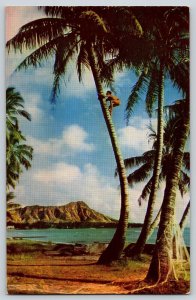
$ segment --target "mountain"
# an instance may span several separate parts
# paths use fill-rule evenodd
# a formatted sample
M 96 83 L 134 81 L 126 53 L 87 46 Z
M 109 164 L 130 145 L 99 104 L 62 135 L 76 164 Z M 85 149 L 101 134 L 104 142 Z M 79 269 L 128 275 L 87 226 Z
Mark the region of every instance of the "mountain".
M 101 224 L 108 223 L 115 223 L 115 220 L 104 215 L 90 208 L 85 202 L 81 201 L 73 202 L 60 206 L 40 206 L 38 205 L 22 207 L 15 207 L 7 211 L 7 224 L 10 225 L 20 224 L 22 225 L 29 224 L 27 225 L 39 224 L 41 223 L 42 225 L 47 224 L 47 226 L 53 225 L 73 223 L 78 223 L 82 224 L 87 223 L 103 223 Z

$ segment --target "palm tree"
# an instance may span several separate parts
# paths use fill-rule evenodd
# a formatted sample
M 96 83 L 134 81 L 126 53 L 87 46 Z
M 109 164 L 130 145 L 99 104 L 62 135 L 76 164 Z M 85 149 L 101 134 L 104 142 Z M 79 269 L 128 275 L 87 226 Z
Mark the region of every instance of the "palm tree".
M 120 70 L 126 67 L 135 66 L 137 73 L 140 72 L 140 76 L 133 88 L 126 107 L 126 115 L 127 123 L 132 113 L 134 106 L 141 98 L 141 94 L 145 89 L 146 95 L 146 110 L 151 117 L 154 104 L 157 99 L 158 103 L 157 126 L 158 142 L 157 140 L 156 156 L 154 163 L 153 175 L 151 181 L 151 187 L 148 208 L 148 213 L 144 221 L 144 225 L 142 231 L 143 240 L 146 240 L 150 228 L 152 223 L 153 209 L 156 199 L 158 187 L 162 156 L 163 140 L 163 114 L 165 78 L 170 77 L 174 85 L 185 92 L 184 81 L 182 78 L 186 72 L 186 66 L 188 54 L 189 39 L 188 34 L 189 29 L 188 14 L 187 8 L 174 7 L 169 9 L 167 7 L 159 8 L 148 8 L 143 11 L 140 9 L 133 10 L 141 25 L 144 30 L 144 35 L 139 39 L 134 40 L 126 35 L 124 42 L 120 41 L 122 46 L 117 56 L 106 65 L 112 70 L 116 68 Z
M 128 170 L 134 168 L 134 171 L 128 175 L 128 182 L 131 188 L 134 183 L 138 183 L 147 180 L 147 182 L 143 189 L 138 201 L 141 206 L 141 200 L 147 200 L 151 191 L 152 185 L 152 176 L 153 172 L 154 160 L 156 156 L 157 136 L 156 132 L 150 126 L 149 128 L 151 132 L 149 135 L 149 139 L 153 139 L 153 143 L 152 150 L 146 151 L 143 155 L 129 158 L 125 159 L 125 166 Z M 164 134 L 163 155 L 161 165 L 161 169 L 159 177 L 159 184 L 165 180 L 169 169 L 172 157 L 173 146 L 173 142 L 175 138 L 175 134 L 174 130 L 175 124 L 175 119 L 171 119 L 173 120 L 168 120 L 164 127 Z M 143 234 L 143 227 L 139 237 L 134 247 L 131 244 L 127 246 L 125 250 L 126 256 L 132 256 L 140 258 L 147 240 L 158 222 L 161 210 L 160 210 L 154 221 L 149 228 L 147 234 Z M 178 185 L 179 190 L 182 197 L 187 191 L 187 189 L 190 183 L 190 181 L 188 173 L 190 169 L 190 156 L 189 152 L 185 152 L 183 158 L 183 163 L 182 168 L 180 172 L 180 179 Z M 146 215 L 145 219 L 149 219 L 149 209 L 147 209 Z M 150 211 L 153 213 L 152 208 Z
M 18 127 L 18 116 L 22 116 L 28 120 L 29 120 L 30 122 L 31 118 L 30 114 L 26 111 L 24 109 L 24 100 L 20 94 L 20 93 L 16 91 L 14 87 L 8 87 L 6 91 L 6 134 L 7 142 L 9 142 L 9 137 L 11 132 L 13 134 L 14 131 L 17 131 Z M 14 133 L 17 134 L 17 132 Z
M 93 75 L 98 96 L 104 118 L 110 138 L 119 173 L 119 177 L 121 189 L 121 209 L 119 222 L 114 236 L 107 249 L 104 251 L 99 259 L 98 264 L 106 263 L 119 258 L 123 250 L 125 242 L 125 237 L 128 224 L 128 187 L 124 163 L 118 143 L 113 122 L 107 107 L 103 91 L 103 81 L 112 82 L 112 73 L 108 72 L 107 76 L 101 76 L 100 70 L 105 64 L 104 59 L 109 55 L 115 55 L 117 40 L 116 36 L 112 30 L 112 26 L 116 28 L 117 12 L 127 20 L 127 26 L 133 34 L 141 34 L 141 29 L 130 10 L 122 10 L 118 12 L 117 8 L 101 7 L 44 7 L 42 8 L 48 17 L 31 22 L 21 27 L 17 35 L 7 43 L 8 50 L 11 47 L 18 50 L 37 48 L 33 53 L 24 60 L 17 69 L 26 68 L 31 65 L 35 67 L 39 66 L 41 60 L 46 59 L 50 56 L 55 55 L 54 72 L 54 80 L 52 96 L 52 100 L 54 101 L 60 87 L 61 78 L 66 75 L 68 65 L 75 57 L 79 80 L 81 80 L 83 67 L 90 69 Z
M 177 8 L 172 8 L 162 14 L 152 25 L 149 32 L 148 32 L 152 47 L 152 56 L 153 58 L 151 62 L 148 61 L 143 70 L 137 82 L 133 88 L 127 104 L 127 120 L 128 120 L 132 112 L 134 106 L 137 102 L 139 100 L 141 91 L 146 90 L 146 107 L 149 114 L 151 117 L 154 102 L 158 99 L 157 128 L 157 143 L 153 169 L 153 174 L 150 182 L 151 186 L 147 211 L 140 237 L 137 244 L 136 253 L 140 254 L 143 250 L 152 221 L 153 214 L 153 210 L 157 196 L 159 182 L 159 178 L 161 170 L 161 165 L 163 145 L 164 123 L 163 117 L 164 95 L 165 78 L 169 75 L 172 80 L 176 83 L 182 91 L 183 87 L 177 78 L 175 81 L 175 71 L 173 70 L 183 68 L 183 63 L 188 56 L 187 37 L 185 34 L 188 30 L 187 13 L 186 8 L 185 10 Z
M 21 137 L 21 139 L 15 138 L 14 135 L 10 135 L 9 144 L 7 147 L 6 151 L 6 155 L 7 175 L 7 187 L 10 187 L 15 188 L 17 182 L 18 182 L 20 174 L 22 173 L 22 166 L 23 168 L 24 166 L 27 171 L 31 166 L 31 164 L 33 149 L 32 147 L 23 143 L 24 140 L 25 142 L 25 138 L 20 133 Z
M 157 239 L 153 255 L 146 279 L 147 281 L 162 282 L 167 281 L 170 276 L 173 276 L 173 263 L 172 265 L 173 249 L 172 245 L 173 239 L 173 229 L 175 213 L 176 199 L 176 192 L 180 176 L 180 171 L 182 167 L 182 164 L 186 142 L 189 134 L 190 123 L 189 116 L 189 91 L 188 86 L 190 82 L 186 81 L 187 89 L 187 99 L 179 101 L 172 107 L 172 112 L 175 116 L 176 122 L 176 128 L 175 132 L 176 138 L 174 141 L 172 159 L 170 165 L 170 170 L 167 174 L 166 179 L 166 185 L 162 207 L 160 223 L 157 235 Z
M 15 188 L 16 184 L 18 180 L 24 166 L 27 170 L 31 165 L 33 149 L 31 146 L 24 144 L 25 138 L 19 129 L 18 116 L 23 116 L 28 120 L 32 120 L 28 112 L 24 110 L 24 100 L 19 92 L 15 91 L 15 88 L 9 87 L 6 91 L 6 150 L 7 182 L 6 184 L 7 188 L 7 199 L 9 200 L 13 199 L 14 195 L 13 192 L 10 192 L 10 188 Z

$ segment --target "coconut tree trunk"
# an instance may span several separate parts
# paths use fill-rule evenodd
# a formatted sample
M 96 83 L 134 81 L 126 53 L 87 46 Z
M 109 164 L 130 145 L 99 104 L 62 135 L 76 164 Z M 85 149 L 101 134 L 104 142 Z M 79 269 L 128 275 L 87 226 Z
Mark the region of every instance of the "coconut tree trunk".
M 156 200 L 159 182 L 159 178 L 161 167 L 162 154 L 163 144 L 163 125 L 164 127 L 163 120 L 163 116 L 164 94 L 164 66 L 162 63 L 160 67 L 159 84 L 158 109 L 158 113 L 157 136 L 157 146 L 154 166 L 152 186 L 149 198 L 147 210 L 145 217 L 143 226 L 139 237 L 135 245 L 129 254 L 129 256 L 140 257 L 143 251 L 148 237 L 150 232 L 150 228 L 152 221 L 154 209 L 154 207 Z
M 173 276 L 173 266 L 172 262 L 173 250 L 173 226 L 174 220 L 176 199 L 176 195 L 180 173 L 184 152 L 185 146 L 189 132 L 189 117 L 185 115 L 184 119 L 184 123 L 180 125 L 178 133 L 178 139 L 176 139 L 174 146 L 172 163 L 170 167 L 170 171 L 166 178 L 166 185 L 163 202 L 160 223 L 155 247 L 153 255 L 149 269 L 146 279 L 148 281 L 158 282 L 162 282 L 167 281 L 168 278 Z
M 151 225 L 150 226 L 148 235 L 147 240 L 148 240 L 154 231 L 154 229 L 158 226 L 160 219 L 161 211 L 162 207 L 161 207 L 158 212 Z M 134 247 L 134 243 L 133 245 L 132 243 L 128 245 L 124 250 L 124 252 L 127 257 L 131 257 L 133 255 L 132 252 L 132 251 Z M 138 258 L 137 256 L 136 258 Z
M 184 211 L 183 215 L 179 224 L 182 234 L 183 233 L 185 226 L 187 222 L 187 218 L 190 210 L 190 199 Z
M 148 239 L 150 237 L 154 230 L 158 225 L 160 221 L 161 212 L 162 208 L 162 205 L 158 212 L 155 218 L 154 219 L 154 220 L 151 225 L 150 224 Z
M 128 214 L 129 210 L 128 201 L 128 185 L 125 167 L 123 158 L 119 147 L 114 125 L 104 97 L 102 96 L 104 95 L 101 82 L 100 80 L 99 73 L 96 63 L 96 58 L 94 50 L 91 44 L 90 46 L 89 44 L 88 49 L 89 60 L 96 87 L 101 107 L 110 138 L 115 158 L 118 170 L 119 177 L 121 190 L 121 207 L 119 223 L 118 223 L 116 231 L 113 238 L 104 252 L 103 252 L 98 261 L 98 264 L 106 264 L 118 259 L 119 259 L 124 248 L 126 236 L 126 233 L 128 225 Z

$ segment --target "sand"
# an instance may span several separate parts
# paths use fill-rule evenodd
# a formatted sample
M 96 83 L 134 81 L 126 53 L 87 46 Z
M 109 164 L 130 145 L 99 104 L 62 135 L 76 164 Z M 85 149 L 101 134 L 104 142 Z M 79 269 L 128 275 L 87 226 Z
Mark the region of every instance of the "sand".
M 62 254 L 62 247 L 67 250 L 66 245 L 57 246 L 52 244 L 35 243 L 20 241 L 8 241 L 7 271 L 7 289 L 9 294 L 127 294 L 138 293 L 135 289 L 140 287 L 148 269 L 151 257 L 145 254 L 143 261 L 131 261 L 123 260 L 107 266 L 97 265 L 100 249 L 102 249 L 103 245 L 94 246 L 93 250 L 89 256 L 89 251 L 84 251 L 84 247 L 76 246 L 77 250 L 75 254 L 66 251 Z M 171 282 L 162 287 L 142 289 L 139 293 L 147 294 L 165 294 L 188 293 L 189 289 L 189 281 L 177 283 Z M 77 251 L 80 247 L 81 251 Z

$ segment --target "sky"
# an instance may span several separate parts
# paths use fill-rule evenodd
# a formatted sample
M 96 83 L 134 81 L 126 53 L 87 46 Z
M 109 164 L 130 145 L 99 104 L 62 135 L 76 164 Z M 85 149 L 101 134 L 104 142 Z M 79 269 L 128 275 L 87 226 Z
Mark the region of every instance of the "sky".
M 32 121 L 20 120 L 21 128 L 27 139 L 27 143 L 34 148 L 34 155 L 31 169 L 23 172 L 16 190 L 16 202 L 22 205 L 63 205 L 73 201 L 81 200 L 86 202 L 90 207 L 100 212 L 115 218 L 119 218 L 120 202 L 120 194 L 118 178 L 114 178 L 115 164 L 111 145 L 99 104 L 93 79 L 90 72 L 84 72 L 83 83 L 79 83 L 74 64 L 69 67 L 69 80 L 62 83 L 61 92 L 57 100 L 57 104 L 53 106 L 49 102 L 53 78 L 52 69 L 53 59 L 44 63 L 41 67 L 36 69 L 30 68 L 26 71 L 12 72 L 30 51 L 26 51 L 22 54 L 13 52 L 6 55 L 6 76 L 7 86 L 14 86 L 21 94 L 25 101 L 25 109 L 32 115 Z M 151 147 L 147 139 L 149 131 L 147 126 L 151 123 L 156 124 L 155 115 L 150 121 L 144 109 L 144 101 L 138 104 L 127 127 L 124 114 L 128 97 L 137 78 L 132 72 L 126 70 L 116 74 L 114 86 L 117 95 L 121 100 L 121 105 L 113 110 L 113 119 L 124 158 L 140 155 Z M 6 11 L 6 39 L 8 40 L 14 36 L 22 25 L 28 22 L 45 16 L 35 7 L 8 7 Z M 142 206 L 138 206 L 138 200 L 145 182 L 130 188 L 130 222 L 143 222 L 147 203 L 143 201 Z M 165 86 L 165 93 L 166 105 L 182 97 L 178 92 L 167 79 Z M 178 193 L 177 217 L 178 221 L 189 199 L 189 194 L 182 199 Z M 155 213 L 159 209 L 163 196 L 163 188 L 158 195 Z

